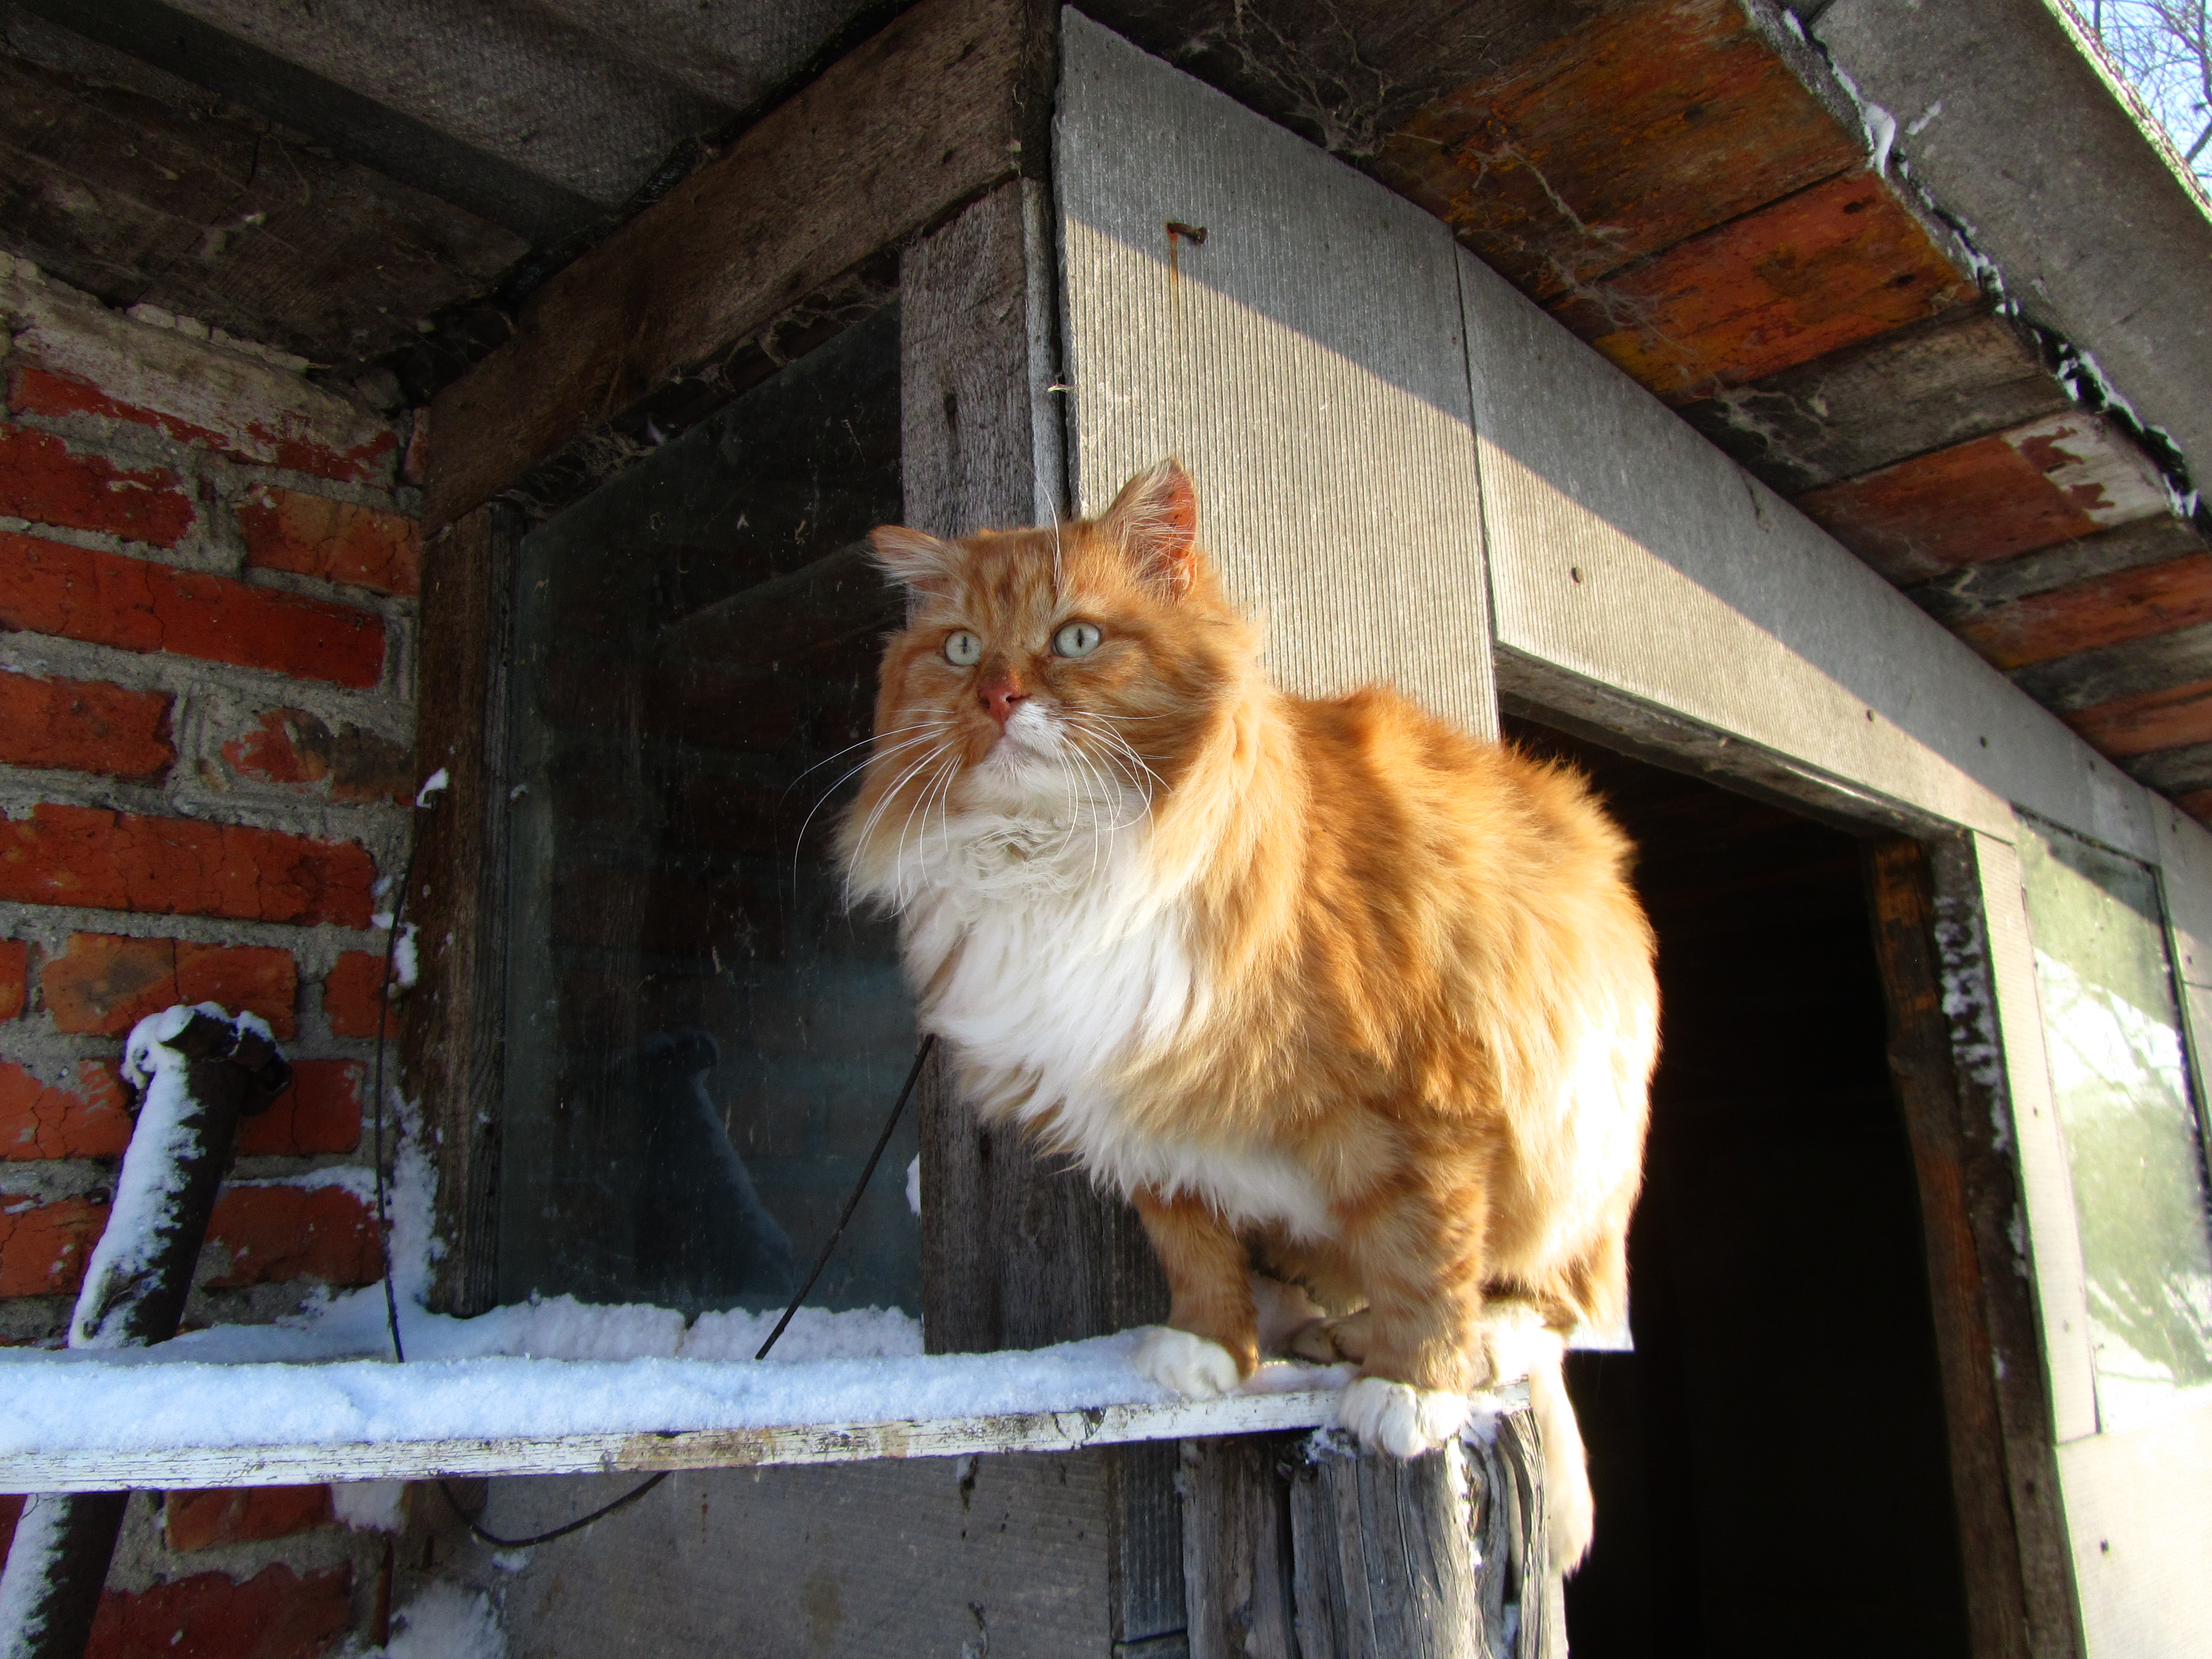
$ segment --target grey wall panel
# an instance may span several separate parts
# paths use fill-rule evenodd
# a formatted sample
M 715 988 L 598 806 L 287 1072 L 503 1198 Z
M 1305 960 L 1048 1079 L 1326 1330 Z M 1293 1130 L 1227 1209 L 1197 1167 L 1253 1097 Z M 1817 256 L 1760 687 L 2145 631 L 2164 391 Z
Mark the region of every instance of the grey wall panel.
M 1945 819 L 2008 836 L 2008 800 L 2147 859 L 2156 854 L 2148 796 L 1865 566 L 1471 256 L 1460 256 L 1498 640 L 1501 647 L 1678 713 Z
M 2212 1506 L 2205 1501 L 2208 1471 L 2212 1471 L 2212 1405 L 2201 1405 L 2171 1422 L 2125 1434 L 2103 1434 L 2060 1449 L 2058 1462 L 2089 1659 L 2201 1659 L 2212 1647 Z
M 1076 506 L 1100 511 L 1127 477 L 1165 454 L 1181 458 L 1199 486 L 1201 538 L 1237 598 L 1267 619 L 1271 672 L 1291 690 L 1321 696 L 1387 678 L 1468 728 L 1496 730 L 1478 501 L 1453 245 L 1442 225 L 1321 151 L 1073 12 L 1066 12 L 1056 140 Z M 1169 222 L 1206 230 L 1203 244 L 1169 233 Z

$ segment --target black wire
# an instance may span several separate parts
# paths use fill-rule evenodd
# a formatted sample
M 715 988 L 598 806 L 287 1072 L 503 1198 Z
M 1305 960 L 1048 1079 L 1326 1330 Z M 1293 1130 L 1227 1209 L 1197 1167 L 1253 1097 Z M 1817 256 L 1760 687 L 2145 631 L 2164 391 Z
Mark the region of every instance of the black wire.
M 545 1532 L 519 1539 L 503 1538 L 485 1529 L 467 1514 L 454 1494 L 448 1481 L 441 1478 L 436 1482 L 449 1507 L 471 1534 L 481 1541 L 501 1548 L 530 1547 L 572 1534 L 640 1499 L 675 1472 L 665 1469 L 653 1474 L 633 1489 L 611 1502 L 574 1520 Z
M 897 1125 L 936 1042 L 934 1033 L 925 1037 L 878 1141 L 814 1267 L 755 1356 L 757 1362 L 766 1358 L 823 1271 L 866 1188 Z M 445 1478 L 436 1483 L 448 1506 L 475 1538 L 499 1548 L 530 1547 L 574 1533 L 641 1498 L 675 1471 L 664 1470 L 653 1474 L 629 1492 L 594 1510 L 548 1531 L 520 1539 L 504 1538 L 486 1530 L 466 1513 Z M 395 1313 L 391 1330 L 396 1352 L 399 1341 Z M 380 1087 L 382 1038 L 380 1030 Z M 399 918 L 395 908 L 394 927 Z M 412 852 L 408 861 L 411 874 Z
M 766 1358 L 818 1279 L 851 1218 L 898 1123 L 923 1067 L 937 1041 L 934 1033 L 926 1036 L 878 1139 L 811 1272 L 793 1297 L 778 1322 L 755 1356 L 757 1362 Z

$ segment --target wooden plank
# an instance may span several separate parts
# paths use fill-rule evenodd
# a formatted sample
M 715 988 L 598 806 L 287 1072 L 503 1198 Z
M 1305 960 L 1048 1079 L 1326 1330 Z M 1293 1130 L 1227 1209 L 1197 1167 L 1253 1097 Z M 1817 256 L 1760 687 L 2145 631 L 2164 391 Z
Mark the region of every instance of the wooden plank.
M 418 665 L 416 763 L 422 776 L 444 769 L 448 787 L 416 813 L 408 920 L 419 927 L 418 981 L 404 1000 L 395 1076 L 409 1098 L 422 1102 L 423 1124 L 437 1173 L 435 1231 L 447 1249 L 434 1267 L 429 1303 L 435 1310 L 468 1317 L 497 1302 L 498 1181 L 506 1014 L 507 696 L 515 531 L 503 508 L 480 507 L 425 544 Z
M 2042 366 L 2032 345 L 2009 319 L 1967 305 L 1917 325 L 1910 325 L 1682 408 L 1683 417 L 1783 495 L 1800 492 L 2060 411 L 2070 406 L 2067 392 Z
M 1996 1132 L 2004 1106 L 1987 1084 L 1963 1075 L 1960 1060 L 1985 1048 L 1992 1011 L 1984 976 L 1976 975 L 1972 921 L 1954 913 L 1948 925 L 1950 961 L 1939 947 L 1934 867 L 1920 843 L 1901 839 L 1867 843 L 1866 866 L 1889 1019 L 1889 1059 L 1917 1176 L 1972 1650 L 1981 1659 L 2073 1653 L 2071 1609 L 2064 1597 L 2065 1563 L 2032 1303 L 2008 1234 L 2018 1208 L 2017 1175 Z M 1965 848 L 1948 846 L 1954 886 L 1963 883 Z M 2042 1605 L 2030 1603 L 2031 1582 Z
M 1422 109 L 1389 137 L 1374 167 L 1377 177 L 1451 227 L 1462 244 L 1534 297 L 1547 300 L 1860 163 L 1866 148 L 1858 127 L 1822 102 L 1736 0 L 1651 0 L 1607 10 L 1492 76 L 1461 87 Z
M 1052 12 L 1036 0 L 923 0 L 737 140 L 731 150 L 549 281 L 526 305 L 513 339 L 440 394 L 433 406 L 434 445 L 423 508 L 426 529 L 444 525 L 509 485 L 550 453 L 617 416 L 679 373 L 728 352 L 799 301 L 1017 171 L 1025 151 L 1040 155 L 1050 64 Z
M 1383 678 L 1473 732 L 1496 731 L 1486 629 L 1487 595 L 1455 273 L 1456 252 L 1444 228 L 1376 183 L 1072 13 L 1054 158 L 1067 288 L 1067 355 L 1076 495 L 1084 510 L 1101 510 L 1127 478 L 1165 455 L 1179 456 L 1196 483 L 1200 539 L 1236 599 L 1268 621 L 1267 672 L 1298 695 L 1331 696 Z M 1167 234 L 1168 221 L 1207 230 L 1202 246 Z
M 2022 553 L 2167 511 L 2166 486 L 2148 460 L 2109 420 L 2076 410 L 1962 444 L 1802 495 L 1794 504 L 1885 575 L 1903 586 L 1960 565 Z
M 2171 747 L 2212 741 L 2212 678 L 2114 700 L 2063 714 L 2066 723 L 2105 755 L 2118 757 L 2134 757 Z
M 1864 170 L 1856 170 L 1808 187 L 1685 241 L 1581 289 L 1552 307 L 1563 323 L 1655 393 L 1671 402 L 1687 402 L 1769 375 L 1976 299 L 1978 292 L 1963 264 L 1882 179 Z
M 2167 515 L 2154 515 L 2082 538 L 2065 542 L 2007 559 L 1979 562 L 1961 567 L 1906 590 L 1921 608 L 1948 625 L 1970 619 L 2023 598 L 2207 550 L 2205 540 L 2188 520 Z
M 324 362 L 355 362 L 415 341 L 416 320 L 482 291 L 527 249 L 521 238 L 469 212 L 295 140 L 236 110 L 184 111 L 122 87 L 89 82 L 9 54 L 0 64 L 0 245 L 112 304 L 152 303 Z
M 2212 554 L 2198 552 L 2180 559 L 2106 575 L 2023 599 L 1958 625 L 1954 630 L 2000 668 L 2012 669 L 2212 621 Z
M 21 1492 L 99 1491 L 117 1488 L 192 1488 L 461 1475 L 530 1475 L 845 1462 L 881 1458 L 939 1457 L 1011 1451 L 1064 1451 L 1127 1443 L 1310 1429 L 1333 1420 L 1337 1395 L 1321 1391 L 1240 1395 L 1157 1406 L 1120 1404 L 1077 1410 L 887 1422 L 813 1424 L 774 1427 L 362 1443 L 284 1443 L 119 1451 L 79 1449 L 0 1456 L 0 1489 Z

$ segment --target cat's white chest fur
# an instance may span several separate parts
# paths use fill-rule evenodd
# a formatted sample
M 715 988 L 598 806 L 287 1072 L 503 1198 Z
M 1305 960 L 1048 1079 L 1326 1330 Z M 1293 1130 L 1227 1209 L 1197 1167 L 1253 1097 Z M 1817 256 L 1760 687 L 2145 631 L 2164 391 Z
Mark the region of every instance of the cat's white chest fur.
M 1075 825 L 1029 814 L 975 811 L 948 817 L 924 832 L 900 883 L 903 954 L 929 1024 L 999 1082 L 998 1092 L 1025 1121 L 1057 1110 L 1056 1137 L 1072 1145 L 1086 1169 L 1127 1193 L 1141 1186 L 1205 1198 L 1233 1221 L 1273 1221 L 1309 1237 L 1332 1231 L 1326 1202 L 1313 1179 L 1292 1159 L 1267 1146 L 1228 1145 L 1137 1132 L 1121 1108 L 1118 1080 L 1135 1057 L 1174 1043 L 1209 1015 L 1209 995 L 1188 945 L 1188 913 L 1178 893 L 1164 890 L 1151 868 L 1141 801 L 1119 811 L 1088 811 Z

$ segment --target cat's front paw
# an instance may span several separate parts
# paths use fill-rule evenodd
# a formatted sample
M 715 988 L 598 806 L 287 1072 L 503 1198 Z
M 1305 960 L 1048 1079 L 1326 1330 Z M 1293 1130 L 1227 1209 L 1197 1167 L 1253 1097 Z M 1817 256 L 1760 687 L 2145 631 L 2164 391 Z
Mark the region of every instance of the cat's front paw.
M 1364 1446 L 1401 1458 L 1415 1457 L 1442 1445 L 1456 1435 L 1470 1416 L 1471 1402 L 1466 1395 L 1421 1389 L 1378 1377 L 1360 1377 L 1347 1387 L 1338 1406 L 1337 1423 L 1355 1433 Z
M 1222 1344 L 1170 1327 L 1155 1327 L 1146 1331 L 1131 1358 L 1139 1372 L 1157 1385 L 1188 1398 L 1209 1399 L 1235 1392 L 1242 1380 L 1237 1360 Z

